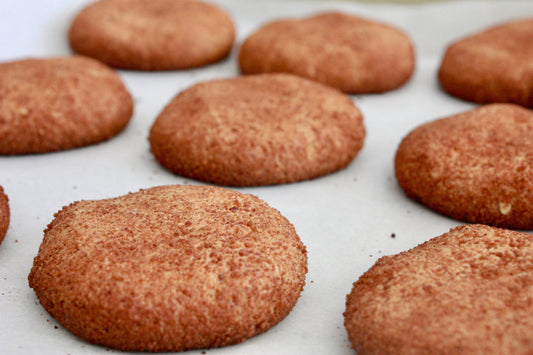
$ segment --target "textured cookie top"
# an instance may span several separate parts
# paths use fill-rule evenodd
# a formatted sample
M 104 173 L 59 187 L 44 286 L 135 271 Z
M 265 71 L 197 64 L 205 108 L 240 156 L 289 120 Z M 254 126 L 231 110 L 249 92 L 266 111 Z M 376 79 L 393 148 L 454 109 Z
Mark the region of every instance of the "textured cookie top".
M 283 319 L 293 308 L 304 285 L 307 263 L 306 251 L 292 225 L 277 211 L 256 197 L 221 188 L 194 186 L 162 186 L 107 200 L 76 202 L 62 209 L 45 231 L 45 235 L 28 280 L 44 308 L 66 328 L 87 341 L 119 349 L 146 351 L 177 351 L 186 349 L 222 346 L 238 342 L 265 331 Z
M 397 255 L 383 257 L 354 284 L 351 292 L 347 297 L 345 324 L 352 345 L 358 354 L 530 354 L 533 348 L 531 336 L 533 322 L 533 235 L 479 225 L 470 225 L 456 228 L 415 248 Z
M 9 226 L 10 218 L 10 214 L 8 198 L 2 186 L 0 186 L 0 243 L 1 243 L 5 236 L 7 232 Z
M 481 103 L 502 102 L 516 103 L 528 107 L 533 107 L 533 66 L 530 61 L 533 56 L 533 19 L 523 19 L 499 25 L 461 39 L 451 44 L 447 49 L 440 67 L 439 76 L 442 87 L 451 94 L 472 101 Z
M 239 60 L 241 71 L 245 74 L 272 72 L 286 72 L 317 80 L 351 94 L 382 92 L 397 88 L 405 83 L 414 71 L 415 61 L 413 45 L 407 35 L 392 26 L 341 13 L 334 12 L 320 14 L 301 19 L 282 19 L 265 24 L 245 40 L 240 49 Z
M 286 74 L 264 74 L 200 83 L 182 92 L 173 99 L 155 121 L 149 136 L 152 152 L 162 165 L 178 174 L 222 185 L 244 186 L 286 183 L 317 177 L 340 169 L 352 161 L 362 147 L 365 134 L 362 116 L 349 97 L 334 89 L 313 81 Z
M 162 70 L 181 69 L 205 65 L 222 59 L 229 54 L 235 37 L 235 30 L 231 18 L 223 11 L 216 6 L 199 1 L 185 0 L 100 0 L 85 8 L 75 17 L 69 31 L 69 42 L 74 51 L 100 60 L 114 67 L 128 69 L 151 70 Z
M 133 112 L 133 100 L 120 78 L 113 70 L 98 61 L 80 56 L 46 59 L 28 59 L 0 64 L 0 155 L 40 153 L 74 148 L 99 142 L 111 138 L 126 126 Z
M 409 196 L 425 204 L 439 212 L 460 220 L 516 229 L 533 229 L 533 113 L 519 106 L 510 104 L 491 104 L 450 117 L 427 123 L 417 128 L 407 135 L 401 143 L 396 154 L 396 174 L 399 184 Z

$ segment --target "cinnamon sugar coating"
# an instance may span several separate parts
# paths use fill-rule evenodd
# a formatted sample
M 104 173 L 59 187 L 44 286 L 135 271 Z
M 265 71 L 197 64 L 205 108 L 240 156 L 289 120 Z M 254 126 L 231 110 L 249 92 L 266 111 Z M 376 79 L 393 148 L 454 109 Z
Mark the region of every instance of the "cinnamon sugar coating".
M 112 199 L 93 201 L 79 201 L 63 208 L 49 225 L 29 276 L 29 282 L 44 308 L 69 331 L 89 342 L 123 350 L 146 351 L 179 351 L 189 349 L 219 347 L 240 342 L 267 330 L 279 322 L 292 310 L 304 286 L 307 269 L 306 250 L 290 222 L 277 211 L 256 197 L 217 187 L 176 185 L 156 187 Z
M 200 83 L 185 90 L 174 98 L 157 118 L 151 129 L 149 138 L 153 154 L 164 167 L 180 175 L 221 185 L 242 186 L 281 184 L 310 179 L 336 171 L 348 165 L 355 157 L 363 146 L 365 131 L 361 114 L 349 97 L 339 91 L 316 82 L 286 74 L 262 74 Z
M 479 223 L 514 229 L 533 229 L 533 112 L 517 105 L 509 104 L 491 104 L 465 112 L 424 124 L 410 132 L 402 141 L 396 153 L 395 162 L 395 169 L 398 182 L 408 196 L 424 204 L 438 212 L 456 219 L 472 223 Z
M 104 64 L 90 58 L 79 56 L 39 59 L 29 59 L 0 63 L 0 154 L 7 155 L 41 153 L 70 149 L 94 144 L 111 138 L 125 128 L 133 112 L 133 100 L 118 74 Z
M 206 65 L 223 59 L 230 53 L 235 37 L 235 29 L 232 20 L 226 12 L 214 5 L 200 1 L 186 0 L 99 0 L 82 9 L 72 22 L 69 32 L 69 41 L 72 49 L 78 53 L 92 57 L 117 68 L 143 70 L 167 70 L 182 69 Z
M 360 355 L 369 354 L 521 354 L 525 355 L 533 353 L 533 341 L 531 337 L 533 326 L 533 235 L 481 225 L 468 225 L 458 227 L 443 235 L 432 239 L 406 252 L 381 258 L 353 284 L 352 291 L 347 297 L 344 323 L 352 346 Z
M 0 186 L 0 244 L 3 240 L 7 232 L 9 226 L 10 220 L 10 213 L 8 196 L 6 195 L 4 190 L 2 186 Z
M 466 100 L 481 103 L 505 102 L 518 104 L 528 108 L 533 108 L 533 66 L 530 61 L 533 56 L 533 18 L 517 20 L 492 27 L 458 40 L 450 45 L 446 50 L 438 74 L 442 88 L 450 94 Z
M 398 88 L 406 83 L 414 71 L 415 57 L 413 45 L 409 37 L 399 29 L 389 25 L 339 12 L 327 12 L 300 19 L 282 19 L 270 22 L 262 26 L 245 40 L 240 49 L 239 64 L 243 74 L 252 74 L 278 72 L 290 73 L 315 80 L 339 89 L 346 93 L 354 94 L 383 92 Z

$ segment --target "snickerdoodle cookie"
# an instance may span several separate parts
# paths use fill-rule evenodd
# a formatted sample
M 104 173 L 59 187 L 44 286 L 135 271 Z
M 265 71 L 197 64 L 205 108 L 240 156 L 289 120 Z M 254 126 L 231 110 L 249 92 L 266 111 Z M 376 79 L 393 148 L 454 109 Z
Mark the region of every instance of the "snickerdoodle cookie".
M 193 0 L 101 0 L 93 3 L 82 10 L 74 19 L 69 30 L 69 39 L 71 47 L 78 53 L 92 57 L 118 68 L 144 70 L 165 70 L 182 69 L 206 65 L 221 60 L 229 54 L 235 38 L 235 30 L 232 20 L 226 12 L 214 5 Z
M 396 153 L 395 164 L 396 176 L 399 184 L 408 196 L 443 214 L 462 221 L 486 224 L 514 229 L 533 229 L 533 112 L 515 104 L 490 104 L 472 110 L 424 124 L 410 132 L 402 141 Z
M 56 58 L 19 60 L 11 62 L 0 63 L 0 154 L 7 155 L 39 153 L 70 149 L 97 143 L 108 139 L 119 133 L 128 123 L 133 111 L 133 100 L 118 74 L 102 63 L 90 58 L 79 56 L 69 56 Z
M 2 186 L 0 186 L 0 243 L 1 243 L 5 236 L 7 232 L 9 226 L 10 220 L 10 214 L 9 203 L 8 198 Z
M 340 12 L 327 12 L 304 18 L 294 19 L 282 19 L 265 24 L 247 38 L 240 48 L 239 63 L 242 73 L 249 74 L 272 72 L 285 72 L 316 80 L 351 94 L 377 93 L 395 89 L 406 83 L 414 71 L 415 59 L 413 44 L 408 36 L 400 30 L 392 26 Z
M 29 276 L 29 281 L 43 307 L 64 327 L 86 341 L 118 349 L 140 351 L 179 351 L 188 349 L 218 347 L 240 342 L 267 330 L 282 320 L 292 310 L 304 286 L 307 269 L 306 250 L 290 222 L 278 212 L 257 197 L 218 187 L 176 185 L 155 187 L 119 197 L 104 200 L 75 202 L 59 211 L 48 227 Z
M 360 354 L 533 354 L 533 343 L 531 337 L 533 324 L 533 235 L 481 225 L 459 226 L 444 235 L 432 239 L 406 252 L 381 258 L 353 284 L 352 291 L 347 297 L 344 323 L 353 348 Z
M 441 64 L 438 76 L 443 89 L 450 94 L 465 100 L 481 103 L 506 102 L 518 104 L 527 107 L 533 107 L 533 18 L 511 21 L 510 22 L 498 25 L 456 41 L 447 48 Z
M 348 96 L 335 89 L 314 81 L 287 74 L 261 74 L 199 83 L 183 91 L 172 100 L 157 118 L 151 129 L 149 138 L 153 154 L 164 167 L 180 175 L 221 185 L 236 186 L 252 186 L 288 183 L 313 178 L 339 170 L 349 164 L 362 148 L 365 134 L 362 115 Z

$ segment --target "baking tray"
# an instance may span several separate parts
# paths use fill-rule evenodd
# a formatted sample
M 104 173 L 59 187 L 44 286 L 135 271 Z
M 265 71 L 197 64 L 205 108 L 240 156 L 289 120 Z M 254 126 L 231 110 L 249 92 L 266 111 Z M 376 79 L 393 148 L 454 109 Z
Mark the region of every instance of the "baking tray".
M 27 276 L 43 236 L 43 230 L 61 207 L 77 200 L 109 198 L 157 185 L 202 183 L 172 174 L 161 167 L 150 153 L 147 138 L 152 123 L 165 104 L 180 91 L 197 82 L 239 75 L 236 61 L 239 43 L 262 23 L 281 17 L 305 16 L 321 11 L 338 10 L 395 25 L 409 34 L 416 47 L 417 67 L 412 79 L 401 89 L 382 94 L 351 96 L 363 114 L 367 133 L 364 148 L 347 169 L 313 180 L 284 185 L 235 189 L 262 198 L 291 221 L 308 250 L 309 268 L 305 289 L 294 309 L 285 320 L 267 332 L 237 345 L 216 349 L 189 351 L 190 354 L 352 354 L 342 322 L 346 295 L 350 292 L 353 282 L 382 256 L 398 253 L 445 232 L 461 223 L 438 214 L 406 198 L 394 178 L 393 161 L 398 142 L 411 130 L 424 122 L 470 109 L 477 106 L 446 95 L 439 87 L 436 75 L 445 46 L 454 40 L 497 23 L 533 15 L 533 3 L 529 1 L 452 1 L 404 4 L 380 2 L 219 0 L 214 2 L 231 14 L 237 26 L 237 41 L 231 56 L 220 63 L 188 71 L 148 72 L 118 71 L 135 99 L 135 112 L 128 127 L 116 137 L 98 145 L 55 153 L 0 158 L 0 183 L 10 198 L 11 222 L 6 238 L 0 246 L 0 354 L 106 354 L 118 351 L 86 343 L 62 328 L 39 304 L 34 292 L 28 287 Z M 51 57 L 71 54 L 65 35 L 73 16 L 89 2 L 80 0 L 42 2 L 37 0 L 1 0 L 0 5 L 0 60 L 5 61 L 31 57 Z

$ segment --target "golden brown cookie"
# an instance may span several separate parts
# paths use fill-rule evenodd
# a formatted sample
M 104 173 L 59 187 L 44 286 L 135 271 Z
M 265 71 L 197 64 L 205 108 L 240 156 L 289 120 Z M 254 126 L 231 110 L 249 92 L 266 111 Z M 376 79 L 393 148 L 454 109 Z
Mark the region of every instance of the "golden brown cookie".
M 9 203 L 8 198 L 2 186 L 0 186 L 0 243 L 2 242 L 7 232 L 9 226 L 10 220 L 10 214 Z
M 95 60 L 79 56 L 45 59 L 29 59 L 10 62 L 0 64 L 0 154 L 6 155 L 40 153 L 69 149 L 97 143 L 108 139 L 119 133 L 128 123 L 133 111 L 133 101 L 128 91 L 117 74 L 107 66 Z
M 218 347 L 240 342 L 267 330 L 279 322 L 292 310 L 304 286 L 307 269 L 306 250 L 291 223 L 278 212 L 257 197 L 218 187 L 176 185 L 157 187 L 106 200 L 76 202 L 62 209 L 48 226 L 29 277 L 29 282 L 44 308 L 67 329 L 86 341 L 118 349 L 140 351 L 179 351 L 188 349 Z
M 533 235 L 481 225 L 460 226 L 445 234 L 400 254 L 383 257 L 353 284 L 353 289 L 347 297 L 344 323 L 352 346 L 359 354 L 485 354 L 531 354 L 533 350 L 531 332 L 533 322 Z
M 443 214 L 462 221 L 486 224 L 514 229 L 533 229 L 533 112 L 517 105 L 509 104 L 490 104 L 472 110 L 424 124 L 410 132 L 402 141 L 397 151 L 395 161 L 396 176 L 399 184 L 408 196 Z
M 264 25 L 246 39 L 240 48 L 239 63 L 242 74 L 252 74 L 274 72 L 290 73 L 319 81 L 351 94 L 377 93 L 395 89 L 403 85 L 412 75 L 415 65 L 415 58 L 413 46 L 408 36 L 392 26 L 337 12 L 331 12 L 300 19 L 284 19 L 271 22 Z
M 167 70 L 191 68 L 209 64 L 223 59 L 230 53 L 235 37 L 234 24 L 228 14 L 216 6 L 199 1 L 187 0 L 100 0 L 84 8 L 74 19 L 69 30 L 69 39 L 72 49 L 78 53 L 92 57 L 118 68 L 144 70 Z
M 263 74 L 206 82 L 195 85 L 177 95 L 157 118 L 152 127 L 149 138 L 153 154 L 164 167 L 180 175 L 221 185 L 238 186 L 249 186 L 288 183 L 313 178 L 339 170 L 351 162 L 362 147 L 365 133 L 361 114 L 349 97 L 334 89 L 313 81 L 286 74 Z
M 447 48 L 438 73 L 442 88 L 450 94 L 465 100 L 481 103 L 505 102 L 518 104 L 527 107 L 533 107 L 533 67 L 530 62 L 533 55 L 533 18 L 529 18 L 498 25 L 456 41 Z

